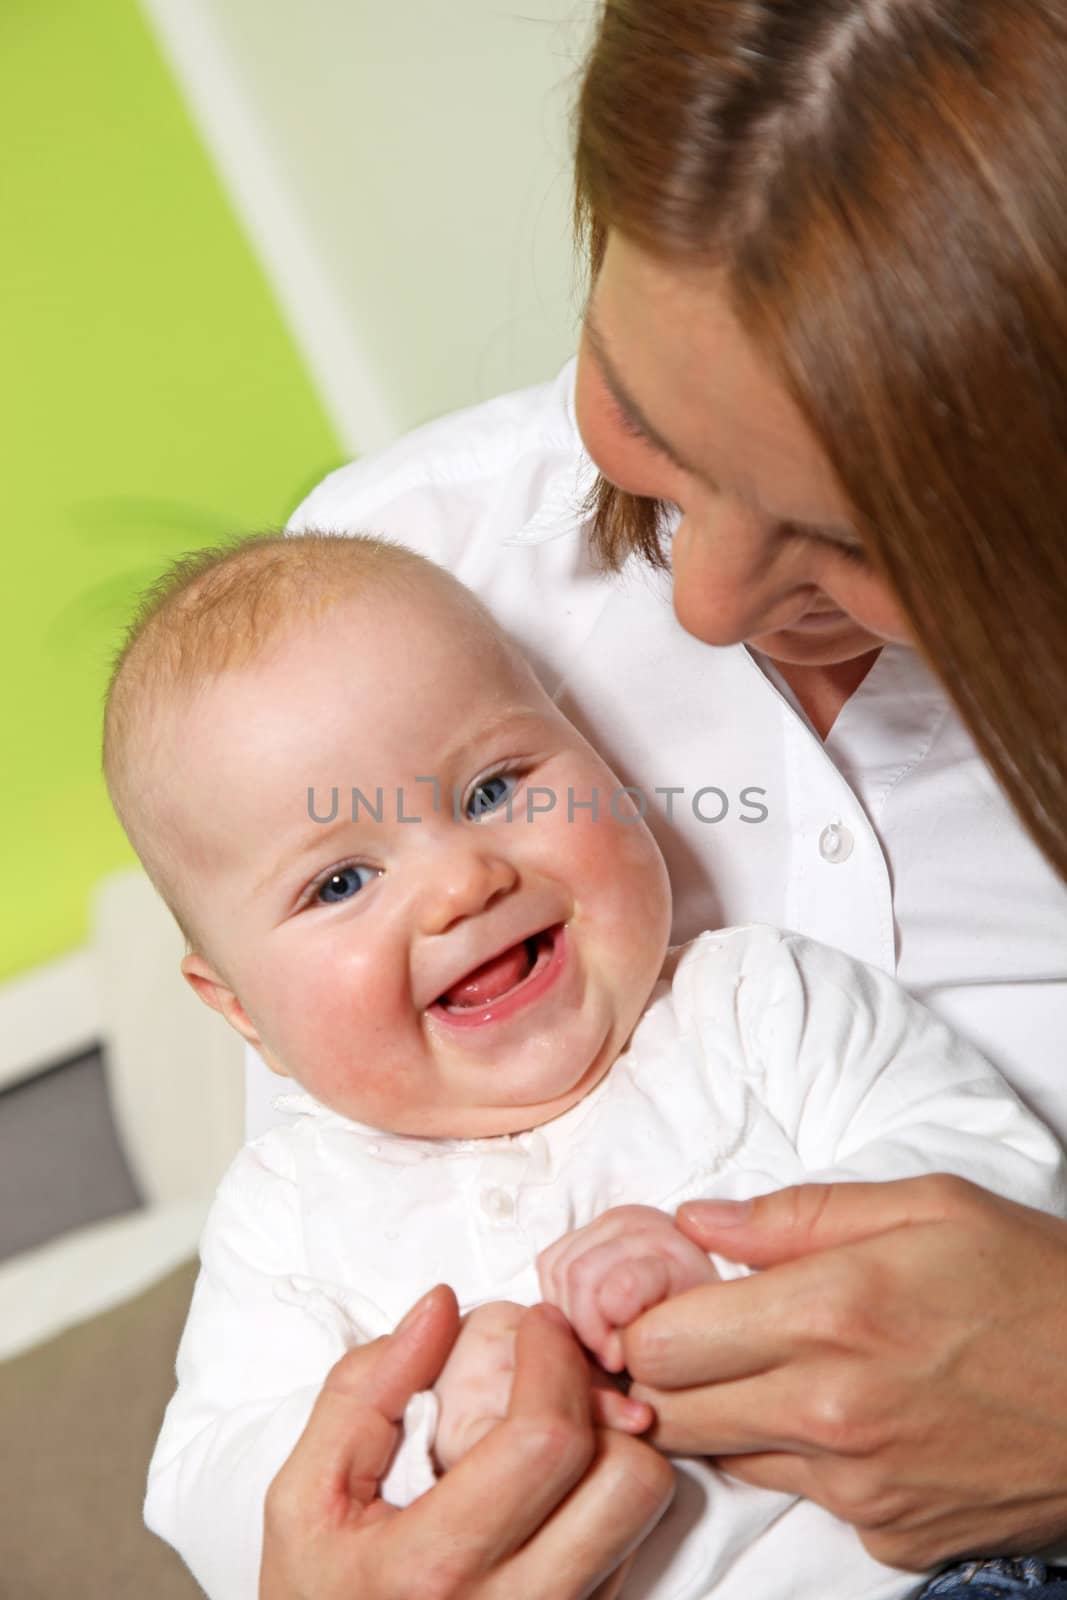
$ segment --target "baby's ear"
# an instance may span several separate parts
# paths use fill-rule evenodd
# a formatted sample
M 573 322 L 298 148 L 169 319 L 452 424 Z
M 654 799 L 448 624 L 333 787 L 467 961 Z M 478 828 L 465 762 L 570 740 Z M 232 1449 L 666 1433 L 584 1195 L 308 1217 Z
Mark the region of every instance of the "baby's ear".
M 186 980 L 203 1003 L 220 1013 L 231 1026 L 257 1050 L 261 1048 L 259 1036 L 237 996 L 205 958 L 195 952 L 186 955 L 181 962 L 181 971 Z

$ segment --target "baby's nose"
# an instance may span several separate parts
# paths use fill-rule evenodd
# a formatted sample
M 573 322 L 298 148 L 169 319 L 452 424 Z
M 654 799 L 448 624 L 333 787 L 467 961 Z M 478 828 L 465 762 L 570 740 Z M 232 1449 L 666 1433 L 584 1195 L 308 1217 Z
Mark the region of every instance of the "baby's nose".
M 515 867 L 503 856 L 482 848 L 451 849 L 428 869 L 421 898 L 421 930 L 428 935 L 442 934 L 460 920 L 479 913 L 515 887 L 519 877 Z

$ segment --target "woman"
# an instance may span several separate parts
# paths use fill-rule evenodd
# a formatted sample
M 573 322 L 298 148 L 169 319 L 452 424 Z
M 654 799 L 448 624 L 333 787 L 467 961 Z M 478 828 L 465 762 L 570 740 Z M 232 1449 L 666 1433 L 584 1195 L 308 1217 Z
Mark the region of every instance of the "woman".
M 445 425 L 311 497 L 308 522 L 382 528 L 447 561 L 534 650 L 569 712 L 583 714 L 615 765 L 681 800 L 659 829 L 681 897 L 678 935 L 713 920 L 781 920 L 885 965 L 981 1045 L 1064 1136 L 1067 1132 L 1065 973 L 1067 844 L 1067 544 L 1061 526 L 1067 488 L 1067 223 L 1062 152 L 1067 148 L 1067 25 L 1047 0 L 609 0 L 584 82 L 578 122 L 579 205 L 590 231 L 594 279 L 578 374 L 576 416 L 602 474 L 593 528 L 578 532 L 563 489 L 568 471 L 559 397 L 517 398 Z M 720 1296 L 711 1287 L 655 1309 L 628 1333 L 627 1364 L 659 1412 L 657 1443 L 710 1453 L 748 1481 L 811 1496 L 854 1524 L 875 1556 L 918 1569 L 961 1554 L 1067 1546 L 1067 1226 L 936 1178 L 887 1186 L 783 1192 L 744 1209 L 693 1205 L 681 1222 L 703 1245 L 768 1269 Z M 331 1388 L 284 1472 L 266 1526 L 264 1596 L 331 1596 L 358 1579 L 360 1594 L 580 1595 L 608 1576 L 659 1504 L 641 1445 L 621 1471 L 632 1492 L 610 1513 L 612 1443 L 593 1439 L 575 1365 L 540 1374 L 523 1343 L 520 1418 L 542 1406 L 532 1437 L 566 1435 L 568 1471 L 547 1484 L 536 1446 L 507 1471 L 503 1436 L 466 1475 L 384 1522 L 376 1510 L 330 1525 L 318 1493 L 326 1440 L 346 1482 L 373 1478 Z M 453 1312 L 443 1292 L 424 1310 L 422 1342 L 354 1352 L 341 1367 L 365 1404 L 386 1370 L 401 1392 L 372 1403 L 386 1419 L 447 1346 Z M 593 576 L 582 538 L 610 562 L 636 548 L 656 563 L 666 531 L 679 634 L 654 583 Z M 963 722 L 1049 863 L 1043 865 L 979 766 Z M 501 1522 L 502 1483 L 516 1505 L 537 1489 L 536 1522 Z M 743 787 L 768 813 L 746 835 L 737 799 Z M 1022 1568 L 996 1577 L 1040 1594 L 1041 1572 Z M 959 723 L 917 653 L 922 651 L 959 709 Z M 475 1486 L 492 1484 L 496 1509 L 476 1510 Z

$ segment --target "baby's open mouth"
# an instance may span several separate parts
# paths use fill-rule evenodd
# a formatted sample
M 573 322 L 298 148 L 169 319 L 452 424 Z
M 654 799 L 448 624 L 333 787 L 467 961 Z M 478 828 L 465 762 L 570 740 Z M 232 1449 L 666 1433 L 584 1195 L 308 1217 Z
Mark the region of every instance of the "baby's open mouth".
M 510 947 L 466 974 L 439 997 L 435 1004 L 454 1014 L 480 1009 L 499 1001 L 517 989 L 545 966 L 551 957 L 555 942 L 556 929 L 550 928 Z

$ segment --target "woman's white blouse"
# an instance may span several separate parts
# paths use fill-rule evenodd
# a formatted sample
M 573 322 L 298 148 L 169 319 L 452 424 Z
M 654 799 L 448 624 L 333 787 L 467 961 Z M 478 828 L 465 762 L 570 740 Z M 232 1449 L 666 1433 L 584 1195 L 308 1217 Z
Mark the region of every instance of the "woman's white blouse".
M 705 928 L 756 921 L 788 928 L 835 946 L 890 973 L 985 1052 L 1032 1106 L 1067 1140 L 1067 892 L 1025 834 L 935 679 L 912 649 L 887 645 L 823 744 L 770 664 L 742 646 L 713 648 L 689 636 L 673 617 L 669 578 L 633 558 L 619 575 L 598 574 L 589 555 L 582 502 L 596 475 L 575 428 L 573 362 L 553 382 L 447 417 L 328 477 L 296 512 L 291 528 L 384 534 L 438 561 L 479 594 L 532 660 L 546 686 L 619 774 L 648 798 L 648 819 L 668 861 L 675 895 L 674 941 L 688 941 Z M 277 1120 L 270 1106 L 279 1082 L 251 1058 L 248 1121 L 253 1135 Z

